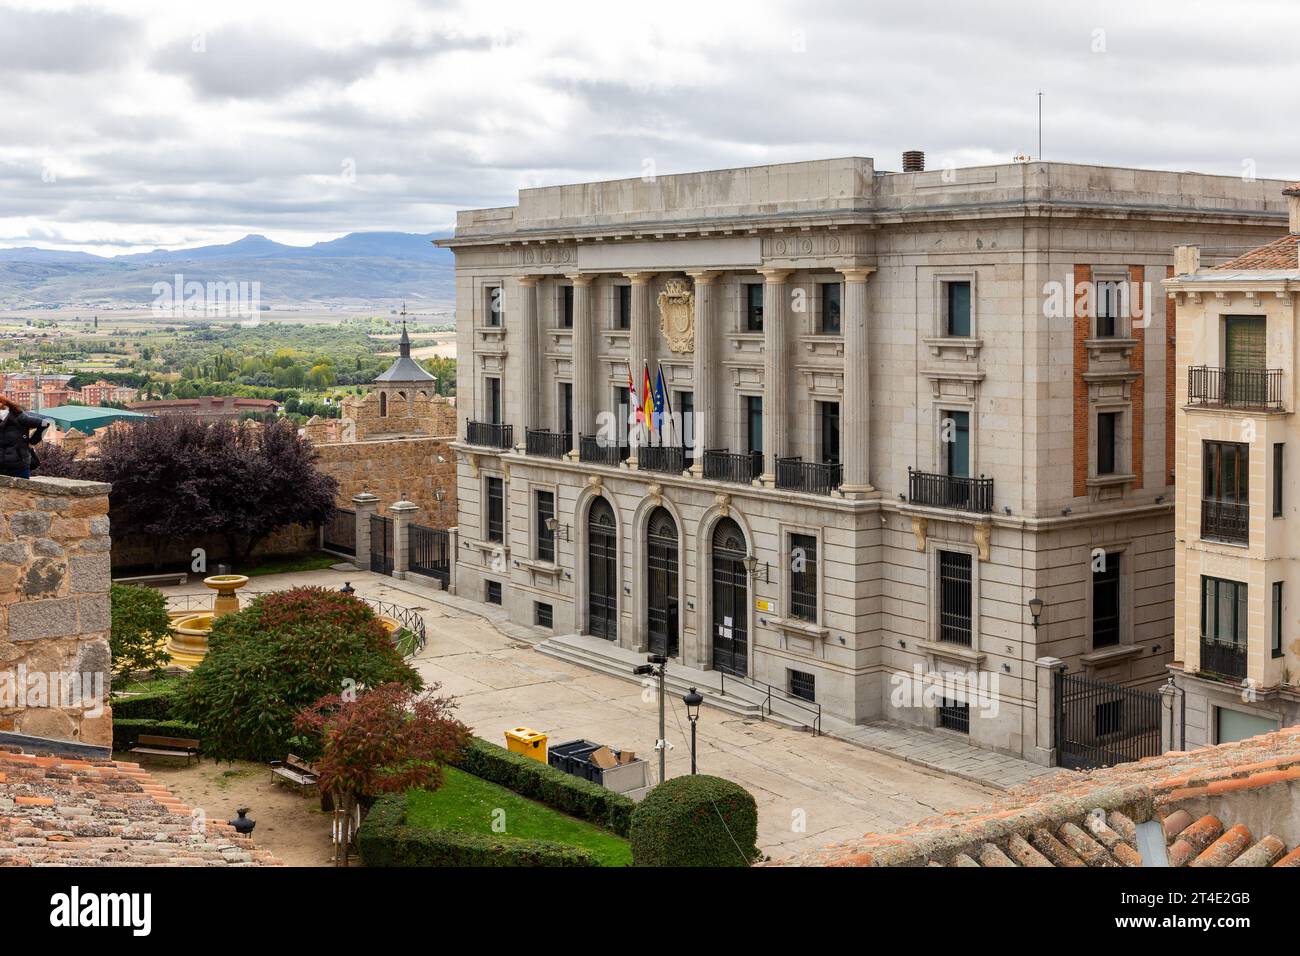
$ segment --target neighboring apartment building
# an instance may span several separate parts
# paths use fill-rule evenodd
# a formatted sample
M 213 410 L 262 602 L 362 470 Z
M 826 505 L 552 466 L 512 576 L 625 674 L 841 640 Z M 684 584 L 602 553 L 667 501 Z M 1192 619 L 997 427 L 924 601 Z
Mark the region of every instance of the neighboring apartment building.
M 1218 265 L 1202 267 L 1202 249 L 1179 249 L 1174 277 L 1165 283 L 1177 306 L 1177 462 L 1175 585 L 1177 597 L 1174 682 L 1185 698 L 1179 704 L 1187 747 L 1225 742 L 1300 723 L 1300 629 L 1296 622 L 1300 585 L 1294 562 L 1300 557 L 1300 483 L 1297 479 L 1300 427 L 1297 423 L 1297 310 L 1300 306 L 1300 186 L 1298 182 L 1284 191 L 1289 204 L 1289 234 Z
M 459 459 L 458 592 L 504 606 L 514 621 L 593 636 L 767 683 L 849 722 L 885 717 L 965 735 L 978 746 L 1050 761 L 1035 724 L 1038 658 L 1059 658 L 1072 670 L 1129 686 L 1162 681 L 1173 646 L 1172 353 L 1160 289 L 1178 243 L 1251 245 L 1276 232 L 1284 216 L 1276 184 L 1213 176 L 1043 163 L 926 172 L 912 155 L 907 173 L 877 173 L 870 159 L 853 158 L 523 190 L 517 206 L 461 212 L 450 247 L 457 254 Z M 634 448 L 597 430 L 627 415 L 629 367 L 640 392 L 643 364 L 662 374 L 688 447 Z M 997 706 L 973 708 L 967 695 L 906 696 L 913 669 L 984 684 Z
M 48 375 L 37 372 L 20 372 L 0 375 L 0 394 L 14 401 L 29 410 L 58 407 L 77 397 L 77 393 L 69 389 L 68 384 L 73 376 L 66 374 L 58 374 Z

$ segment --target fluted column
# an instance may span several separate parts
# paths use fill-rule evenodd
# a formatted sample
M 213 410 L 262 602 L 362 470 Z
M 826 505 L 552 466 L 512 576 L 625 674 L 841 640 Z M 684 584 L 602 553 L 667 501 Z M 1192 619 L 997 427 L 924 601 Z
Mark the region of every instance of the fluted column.
M 874 267 L 839 269 L 844 278 L 844 299 L 842 315 L 844 343 L 844 370 L 843 405 L 840 416 L 843 471 L 842 492 L 847 496 L 865 496 L 874 492 L 870 479 L 870 447 L 869 308 L 867 294 L 867 280 Z
M 631 301 L 630 364 L 633 380 L 638 394 L 644 402 L 644 381 L 643 372 L 651 352 L 652 331 L 651 318 L 650 283 L 654 276 L 653 272 L 631 272 L 624 275 L 631 281 Z M 638 449 L 633 441 L 628 467 L 634 469 L 638 467 Z M 648 440 L 648 430 L 642 430 L 640 437 L 642 441 Z
M 593 336 L 591 298 L 593 276 L 576 274 L 568 276 L 573 286 L 573 314 L 572 359 L 574 386 L 574 429 L 571 452 L 576 458 L 579 450 L 579 434 L 594 434 L 595 414 L 595 346 Z
M 764 278 L 763 316 L 764 346 L 763 450 L 764 466 L 761 480 L 764 485 L 774 486 L 776 481 L 776 460 L 787 455 L 788 381 L 788 356 L 786 346 L 786 322 L 788 310 L 786 282 L 791 270 L 764 269 L 759 271 Z
M 717 331 L 716 308 L 719 289 L 716 280 L 719 273 L 706 271 L 687 272 L 694 283 L 695 332 L 693 363 L 693 381 L 694 403 L 693 436 L 697 451 L 691 469 L 693 474 L 700 476 L 703 470 L 703 450 L 712 439 L 712 431 L 717 420 L 715 404 L 716 387 L 715 378 L 717 359 Z
M 537 346 L 538 324 L 537 293 L 539 276 L 523 276 L 518 278 L 521 303 L 520 314 L 518 361 L 519 374 L 516 434 L 516 444 L 521 447 L 526 443 L 526 430 L 537 425 L 539 359 Z

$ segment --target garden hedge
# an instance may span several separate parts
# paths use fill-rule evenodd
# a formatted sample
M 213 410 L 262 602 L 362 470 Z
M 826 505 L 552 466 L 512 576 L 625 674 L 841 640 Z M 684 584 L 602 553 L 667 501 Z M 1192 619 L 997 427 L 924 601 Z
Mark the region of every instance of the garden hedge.
M 115 719 L 140 719 L 169 720 L 173 718 L 173 708 L 178 699 L 177 693 L 178 685 L 174 683 L 162 690 L 146 692 L 113 698 L 111 702 Z
M 200 736 L 198 728 L 194 724 L 178 720 L 160 720 L 148 718 L 131 718 L 119 719 L 115 713 L 113 723 L 113 751 L 126 751 L 135 746 L 140 734 L 173 737 L 196 738 Z
M 600 865 L 597 857 L 585 850 L 549 841 L 528 840 L 417 827 L 406 824 L 406 794 L 399 793 L 384 796 L 375 801 L 358 832 L 357 841 L 363 864 L 368 867 L 592 867 Z
M 631 820 L 630 842 L 635 866 L 747 867 L 761 856 L 756 846 L 757 812 L 754 796 L 736 783 L 710 775 L 690 775 L 671 779 L 653 788 L 637 806 Z
M 574 776 L 476 737 L 471 737 L 463 751 L 458 766 L 466 772 L 504 787 L 522 796 L 532 799 L 567 815 L 593 823 L 623 837 L 629 836 L 633 810 L 636 804 L 628 797 L 586 780 Z

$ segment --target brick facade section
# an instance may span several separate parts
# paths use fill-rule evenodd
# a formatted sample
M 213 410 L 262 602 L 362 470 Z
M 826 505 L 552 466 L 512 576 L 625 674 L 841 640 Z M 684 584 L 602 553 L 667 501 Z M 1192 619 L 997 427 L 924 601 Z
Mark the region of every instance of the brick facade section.
M 1074 291 L 1073 380 L 1073 496 L 1086 497 L 1089 462 L 1089 437 L 1090 433 L 1088 387 L 1084 378 L 1089 362 L 1086 341 L 1090 334 L 1090 321 L 1092 313 L 1092 271 L 1090 266 L 1076 264 L 1073 269 Z
M 1175 414 L 1177 389 L 1176 376 L 1177 371 L 1176 358 L 1176 302 L 1172 296 L 1165 295 L 1166 336 L 1165 349 L 1165 464 L 1166 480 L 1168 484 L 1174 484 L 1175 458 Z M 1166 278 L 1173 278 L 1175 270 L 1173 266 L 1166 266 Z
M 1130 290 L 1133 300 L 1130 304 L 1131 315 L 1141 316 L 1141 323 L 1131 322 L 1131 335 L 1136 341 L 1132 355 L 1132 367 L 1139 373 L 1132 385 L 1132 465 L 1135 476 L 1133 489 L 1142 489 L 1144 484 L 1145 460 L 1145 348 L 1146 328 L 1151 319 L 1146 310 L 1147 304 L 1144 300 L 1145 267 L 1141 265 L 1129 265 Z

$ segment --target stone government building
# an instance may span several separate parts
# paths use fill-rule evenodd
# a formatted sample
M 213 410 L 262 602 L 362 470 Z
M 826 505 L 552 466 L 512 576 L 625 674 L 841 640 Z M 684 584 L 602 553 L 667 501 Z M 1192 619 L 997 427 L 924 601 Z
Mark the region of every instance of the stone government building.
M 512 620 L 663 653 L 684 665 L 750 676 L 850 722 L 887 718 L 969 736 L 971 743 L 1045 763 L 1054 758 L 1035 717 L 1043 668 L 1063 667 L 1130 687 L 1162 681 L 1173 649 L 1173 323 L 1159 283 L 1171 272 L 1175 244 L 1248 247 L 1276 234 L 1285 217 L 1278 183 L 1205 175 L 1036 162 L 933 172 L 910 153 L 902 173 L 877 172 L 871 159 L 851 158 L 521 190 L 516 207 L 462 211 L 447 247 L 456 252 L 459 385 L 457 592 L 504 606 Z M 603 414 L 625 412 L 629 364 L 640 388 L 642 363 L 662 368 L 675 410 L 690 422 L 691 448 L 626 448 L 594 438 Z M 894 699 L 892 678 L 920 669 L 995 678 L 996 708 Z

